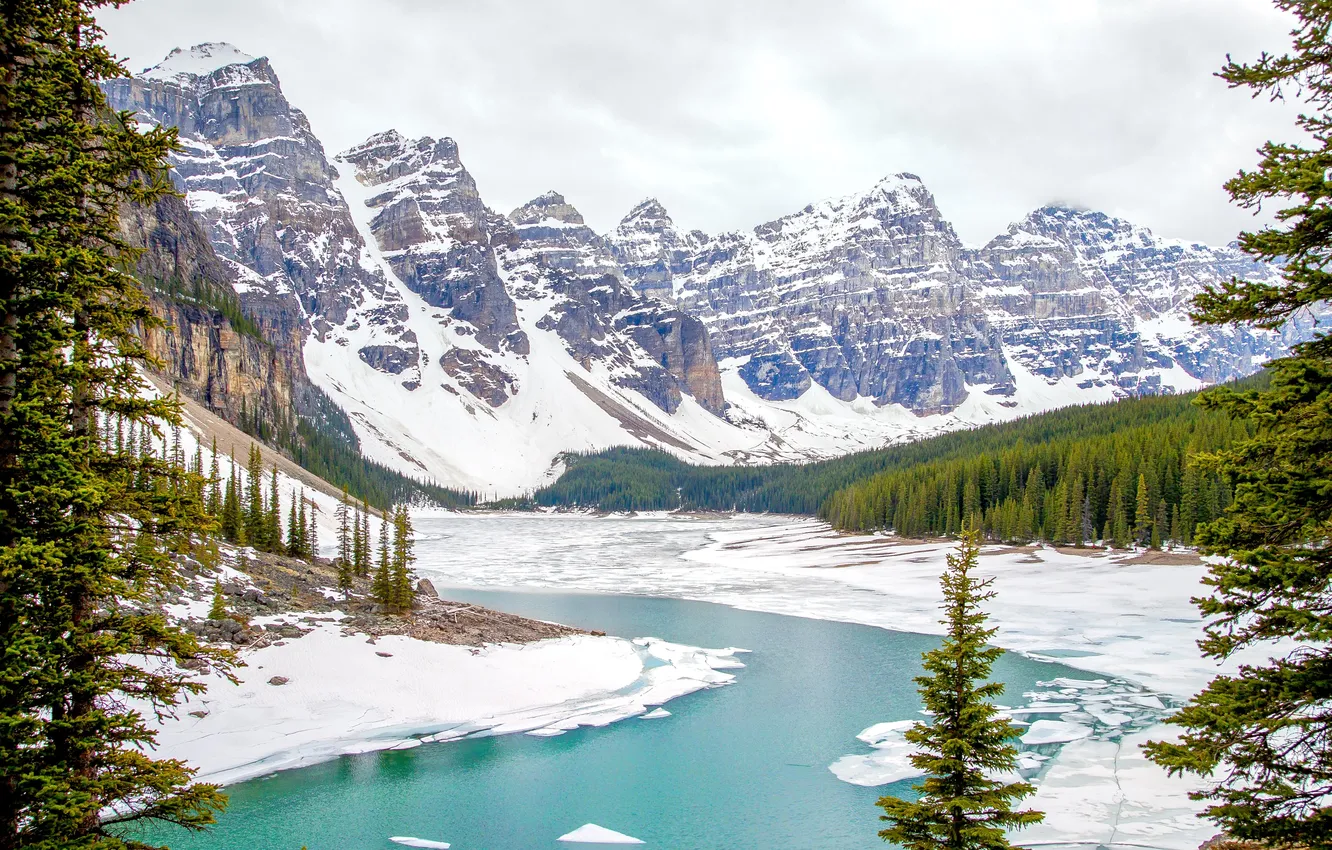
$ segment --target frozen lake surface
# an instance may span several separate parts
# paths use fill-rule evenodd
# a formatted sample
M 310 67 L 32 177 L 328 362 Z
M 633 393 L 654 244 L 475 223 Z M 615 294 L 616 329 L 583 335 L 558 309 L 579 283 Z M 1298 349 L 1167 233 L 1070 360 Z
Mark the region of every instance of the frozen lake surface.
M 494 850 L 564 846 L 555 839 L 586 824 L 596 824 L 664 848 L 803 846 L 839 849 L 880 847 L 874 800 L 884 792 L 903 793 L 911 781 L 871 786 L 903 775 L 895 722 L 919 718 L 914 683 L 920 656 L 936 639 L 909 632 L 934 630 L 934 579 L 946 547 L 831 535 L 816 523 L 777 517 L 715 518 L 454 515 L 418 518 L 420 570 L 450 597 L 634 638 L 649 635 L 693 645 L 748 647 L 734 685 L 674 700 L 668 714 L 548 737 L 489 737 L 351 757 L 234 786 L 232 809 L 207 837 L 157 836 L 180 848 L 279 846 L 390 848 L 390 836 Z M 1198 625 L 1187 602 L 1197 567 L 1158 568 L 1057 553 L 989 550 L 985 559 L 1008 597 L 1043 588 L 1042 598 L 1001 599 L 995 616 L 1008 645 L 1061 660 L 1044 662 L 1009 653 L 996 668 L 1015 718 L 1030 724 L 1023 770 L 1037 774 L 1050 823 L 1024 835 L 1023 844 L 1122 845 L 1187 850 L 1215 831 L 1193 818 L 1184 783 L 1169 783 L 1135 753 L 1160 708 L 1205 671 L 1190 643 Z M 1185 644 L 1158 652 L 1140 645 L 1154 635 Z

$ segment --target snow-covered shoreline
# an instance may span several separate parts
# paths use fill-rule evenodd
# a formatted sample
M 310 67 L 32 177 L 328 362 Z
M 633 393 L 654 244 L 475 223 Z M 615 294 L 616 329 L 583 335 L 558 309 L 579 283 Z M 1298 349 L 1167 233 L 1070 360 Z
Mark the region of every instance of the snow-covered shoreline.
M 739 649 L 705 650 L 644 637 L 633 641 L 612 637 L 580 635 L 521 645 L 453 646 L 393 635 L 370 642 L 364 634 L 343 632 L 338 616 L 326 617 L 300 639 L 243 652 L 236 686 L 212 672 L 203 677 L 210 688 L 180 707 L 176 717 L 159 725 L 158 756 L 181 758 L 199 770 L 196 779 L 227 784 L 356 753 L 417 747 L 423 743 L 520 732 L 550 737 L 581 726 L 599 726 L 648 713 L 650 709 L 697 690 L 731 683 L 735 675 L 722 671 L 745 666 L 734 657 Z

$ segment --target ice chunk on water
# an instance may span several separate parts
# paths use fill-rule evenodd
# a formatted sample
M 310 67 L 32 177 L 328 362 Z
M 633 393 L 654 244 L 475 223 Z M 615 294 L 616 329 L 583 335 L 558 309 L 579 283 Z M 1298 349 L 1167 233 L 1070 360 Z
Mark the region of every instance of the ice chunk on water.
M 1103 679 L 1088 680 L 1062 677 L 1049 681 L 1038 682 L 1038 686 L 1078 690 L 1085 689 L 1100 689 L 1108 687 L 1110 683 Z
M 1048 744 L 1065 743 L 1085 738 L 1091 735 L 1092 730 L 1084 725 L 1061 720 L 1037 720 L 1021 738 L 1022 743 L 1029 746 Z
M 598 844 L 645 844 L 642 840 L 590 823 L 562 836 L 558 840 L 562 842 Z
M 1166 708 L 1160 697 L 1153 695 L 1133 695 L 1126 698 L 1129 702 L 1135 705 L 1160 710 Z
M 848 783 L 868 787 L 883 785 L 924 776 L 925 772 L 913 766 L 909 761 L 910 748 L 882 749 L 869 755 L 850 755 L 842 757 L 829 766 L 829 770 L 839 779 Z
M 859 733 L 856 737 L 860 740 L 872 746 L 876 746 L 880 743 L 889 740 L 901 740 L 904 732 L 915 726 L 917 721 L 907 720 L 903 721 L 894 721 L 875 724 Z
M 1103 724 L 1114 727 L 1120 726 L 1132 720 L 1130 715 L 1101 708 L 1089 707 L 1087 712 L 1098 721 Z
M 433 850 L 447 850 L 452 846 L 448 843 L 413 837 L 397 836 L 388 838 L 391 842 L 406 846 L 417 848 L 430 848 Z
M 920 777 L 925 774 L 911 764 L 910 757 L 916 748 L 904 739 L 904 733 L 915 725 L 915 721 L 906 720 L 875 724 L 862 731 L 857 737 L 875 748 L 877 752 L 866 755 L 848 755 L 839 759 L 828 767 L 841 781 L 863 786 L 877 786 Z
M 671 712 L 659 707 L 645 714 L 641 715 L 641 719 L 658 719 L 671 716 Z

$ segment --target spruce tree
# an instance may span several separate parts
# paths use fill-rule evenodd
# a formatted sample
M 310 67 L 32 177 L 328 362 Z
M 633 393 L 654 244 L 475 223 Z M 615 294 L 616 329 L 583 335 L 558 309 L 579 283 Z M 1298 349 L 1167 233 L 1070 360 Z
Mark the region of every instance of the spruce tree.
M 297 496 L 293 489 L 291 496 L 287 525 L 287 535 L 285 543 L 285 554 L 292 557 L 301 558 L 306 557 L 303 549 L 304 533 L 300 525 L 297 509 Z
M 362 500 L 361 507 L 361 518 L 362 561 L 359 574 L 363 576 L 368 576 L 373 565 L 372 545 L 369 520 L 370 516 L 370 509 L 367 503 Z
M 222 506 L 221 484 L 217 451 L 216 436 L 212 441 L 210 466 L 208 476 L 208 492 L 206 507 L 209 514 L 219 518 Z
M 1134 523 L 1134 539 L 1137 544 L 1144 545 L 1148 543 L 1151 535 L 1152 523 L 1149 493 L 1145 476 L 1139 473 L 1136 493 Z
M 260 550 L 271 548 L 268 537 L 269 525 L 267 521 L 265 501 L 263 497 L 263 461 L 262 452 L 255 443 L 251 443 L 246 468 L 246 500 L 244 520 L 246 534 L 249 544 Z
M 278 472 L 276 464 L 271 467 L 270 482 L 270 496 L 265 518 L 267 530 L 266 535 L 269 545 L 269 551 L 280 552 L 284 548 L 281 521 L 281 509 Z
M 410 610 L 413 604 L 415 592 L 413 587 L 411 567 L 415 559 L 414 552 L 413 531 L 408 510 L 405 505 L 399 505 L 394 512 L 393 547 L 391 570 L 391 605 L 403 610 Z
M 1187 771 L 1207 778 L 1207 787 L 1195 796 L 1210 802 L 1204 813 L 1234 837 L 1274 846 L 1332 847 L 1332 517 L 1332 337 L 1321 334 L 1269 365 L 1270 387 L 1264 391 L 1215 390 L 1204 395 L 1204 404 L 1256 423 L 1254 436 L 1200 459 L 1200 470 L 1223 477 L 1198 498 L 1198 513 L 1212 520 L 1197 530 L 1195 542 L 1204 553 L 1221 556 L 1209 565 L 1211 595 L 1198 601 L 1207 624 L 1200 646 L 1208 656 L 1222 660 L 1247 647 L 1261 647 L 1267 656 L 1276 640 L 1298 647 L 1263 664 L 1242 665 L 1236 674 L 1219 676 L 1169 721 L 1183 728 L 1179 743 L 1150 743 L 1147 754 L 1173 773 Z M 1219 75 L 1233 87 L 1248 87 L 1253 95 L 1301 100 L 1299 142 L 1264 144 L 1257 169 L 1241 172 L 1225 185 L 1237 204 L 1255 209 L 1265 200 L 1277 202 L 1273 224 L 1239 235 L 1240 247 L 1257 260 L 1283 264 L 1282 283 L 1272 284 L 1234 279 L 1195 298 L 1196 322 L 1278 328 L 1299 311 L 1332 299 L 1332 170 L 1332 52 L 1328 44 L 1332 7 L 1326 0 L 1281 0 L 1276 7 L 1293 14 L 1292 50 L 1280 55 L 1265 53 L 1249 65 L 1228 61 Z M 1228 488 L 1233 488 L 1233 502 L 1222 515 L 1216 514 Z
M 993 580 L 974 577 L 979 555 L 979 532 L 965 530 L 954 554 L 950 554 L 941 581 L 946 634 L 941 646 L 924 654 L 925 675 L 915 677 L 925 709 L 931 713 L 932 723 L 917 723 L 904 737 L 918 749 L 910 757 L 912 765 L 928 774 L 914 789 L 921 795 L 915 800 L 886 796 L 877 801 L 889 826 L 878 835 L 911 850 L 1005 850 L 1010 847 L 1005 830 L 1019 829 L 1043 820 L 1041 812 L 1013 809 L 1015 804 L 1035 791 L 1029 783 L 990 778 L 1016 769 L 1017 750 L 1012 741 L 1020 731 L 999 714 L 992 701 L 1003 693 L 1003 683 L 988 681 L 993 663 L 1004 651 L 987 643 L 997 630 L 985 626 L 987 617 L 981 605 L 996 595 L 989 588 Z
M 302 525 L 306 532 L 305 548 L 311 558 L 319 557 L 319 546 L 317 524 L 319 509 L 317 503 L 311 499 L 309 503 L 308 521 L 303 517 Z M 303 491 L 302 492 L 302 510 L 304 511 L 306 504 Z
M 389 512 L 385 511 L 382 516 L 381 525 L 379 533 L 377 566 L 372 580 L 372 596 L 380 605 L 393 606 L 394 598 L 392 574 L 392 559 L 390 553 L 390 537 Z
M 226 602 L 220 582 L 214 581 L 213 592 L 211 606 L 208 615 L 208 619 L 215 620 L 219 620 L 228 618 L 229 614 L 226 606 Z
M 359 504 L 353 504 L 351 518 L 351 558 L 354 572 L 359 578 L 368 574 L 368 560 L 367 556 L 368 548 L 362 532 L 363 527 L 361 510 Z
M 354 584 L 355 572 L 354 556 L 352 544 L 350 506 L 347 493 L 344 489 L 335 517 L 338 530 L 337 543 L 338 549 L 336 565 L 339 589 L 348 595 Z
M 11 0 L 0 15 L 0 374 L 0 847 L 119 849 L 144 845 L 122 836 L 111 821 L 167 821 L 198 830 L 225 802 L 215 786 L 194 784 L 184 762 L 151 757 L 154 732 L 128 701 L 134 698 L 168 714 L 185 694 L 203 689 L 175 665 L 207 656 L 193 637 L 168 623 L 153 606 L 180 581 L 169 551 L 210 531 L 202 506 L 188 501 L 189 488 L 171 487 L 186 475 L 171 460 L 142 451 L 152 421 L 172 428 L 180 423 L 179 407 L 171 398 L 147 398 L 139 369 L 149 358 L 136 332 L 159 325 L 138 283 L 124 271 L 135 260 L 118 227 L 122 205 L 150 204 L 169 190 L 163 159 L 175 143 L 174 131 L 156 126 L 139 133 L 131 115 L 109 111 L 98 82 L 127 73 L 103 46 L 94 15 L 98 0 Z M 137 426 L 141 444 L 110 452 L 99 437 L 101 423 L 113 415 Z M 140 655 L 156 659 L 150 666 L 124 662 Z

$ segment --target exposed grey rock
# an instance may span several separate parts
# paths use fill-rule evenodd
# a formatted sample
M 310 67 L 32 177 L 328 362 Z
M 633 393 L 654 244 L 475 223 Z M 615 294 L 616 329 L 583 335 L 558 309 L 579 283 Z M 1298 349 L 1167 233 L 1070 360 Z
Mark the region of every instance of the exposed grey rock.
M 980 250 L 964 247 L 920 179 L 899 173 L 863 193 L 816 204 L 747 232 L 711 236 L 678 230 L 659 203 L 650 200 L 636 207 L 607 239 L 637 290 L 666 298 L 706 323 L 718 358 L 739 358 L 741 376 L 758 396 L 778 401 L 798 397 L 816 382 L 842 401 L 868 396 L 878 404 L 900 404 L 918 413 L 946 412 L 966 399 L 971 388 L 1002 400 L 1015 394 L 1014 367 L 1053 380 L 1067 376 L 1126 395 L 1161 392 L 1163 373 L 1178 367 L 1193 379 L 1215 383 L 1250 372 L 1289 341 L 1272 334 L 1231 329 L 1193 330 L 1183 319 L 1189 298 L 1203 286 L 1237 275 L 1272 280 L 1276 271 L 1253 263 L 1233 246 L 1218 248 L 1161 239 L 1142 228 L 1101 214 L 1051 207 L 1040 209 Z M 1307 333 L 1307 322 L 1290 333 Z
M 460 162 L 458 146 L 451 138 L 408 140 L 392 130 L 376 135 L 337 157 L 356 169 L 357 180 L 377 190 L 367 202 L 377 213 L 370 224 L 381 251 L 404 283 L 431 304 L 449 310 L 451 316 L 476 327 L 478 341 L 492 350 L 503 348 L 519 353 L 528 352 L 528 341 L 518 325 L 514 304 L 499 277 L 493 246 L 513 240 L 506 220 L 483 205 L 474 180 Z
M 362 262 L 365 246 L 334 183 L 337 175 L 303 113 L 288 102 L 268 59 L 245 56 L 229 45 L 209 44 L 174 53 L 162 63 L 133 78 L 109 80 L 103 85 L 113 108 L 138 111 L 140 120 L 178 127 L 183 151 L 172 156 L 173 177 L 189 198 L 191 210 L 203 220 L 216 253 L 234 270 L 243 304 L 269 330 L 296 338 L 295 351 L 310 330 L 320 334 L 349 320 L 349 310 L 373 306 L 388 323 L 405 319 L 406 309 L 382 275 Z M 214 70 L 198 72 L 214 63 Z
M 289 683 L 290 679 L 284 676 L 273 676 L 268 680 L 268 684 L 275 686 L 282 686 Z
M 522 389 L 502 365 L 502 354 L 528 354 L 531 344 L 517 322 L 517 302 L 541 301 L 545 312 L 536 327 L 556 333 L 574 358 L 587 369 L 598 363 L 608 366 L 621 386 L 641 392 L 663 409 L 674 412 L 685 392 L 718 415 L 724 408 L 719 374 L 706 328 L 692 316 L 637 295 L 626 283 L 618 262 L 573 206 L 559 193 L 548 192 L 504 217 L 485 207 L 474 180 L 462 164 L 456 143 L 449 138 L 409 140 L 388 130 L 338 156 L 338 161 L 356 168 L 357 179 L 374 190 L 366 202 L 375 212 L 371 225 L 378 247 L 403 282 L 432 305 L 448 311 L 442 322 L 480 345 L 452 348 L 439 363 L 461 388 L 497 408 Z

